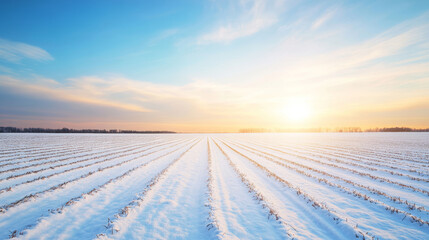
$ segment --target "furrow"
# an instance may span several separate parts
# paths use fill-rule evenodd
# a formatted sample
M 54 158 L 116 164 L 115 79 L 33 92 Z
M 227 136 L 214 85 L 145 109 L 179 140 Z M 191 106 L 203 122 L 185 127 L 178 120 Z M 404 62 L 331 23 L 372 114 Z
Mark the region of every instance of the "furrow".
M 124 207 L 110 219 L 111 223 L 107 229 L 102 232 L 97 234 L 97 238 L 102 239 L 129 239 L 140 238 L 144 239 L 155 238 L 185 238 L 204 239 L 208 238 L 206 229 L 201 225 L 204 221 L 200 216 L 198 207 L 204 208 L 204 200 L 199 201 L 199 190 L 204 191 L 205 188 L 204 183 L 198 180 L 207 179 L 203 171 L 194 172 L 195 168 L 204 167 L 201 169 L 206 169 L 204 162 L 195 162 L 191 165 L 187 164 L 188 168 L 178 168 L 177 165 L 182 164 L 189 163 L 189 154 L 195 154 L 197 144 L 202 144 L 200 140 L 172 161 L 167 168 L 160 172 L 145 186 L 141 192 L 137 194 L 136 198 Z M 142 225 L 144 221 L 150 224 L 150 231 L 145 230 L 146 225 Z M 169 214 L 183 215 L 183 218 L 174 218 Z M 171 210 L 171 208 L 175 209 L 177 207 L 189 210 L 183 211 Z M 203 187 L 200 189 L 190 188 L 190 186 L 197 185 Z M 170 183 L 171 180 L 174 184 L 165 186 L 166 182 Z M 170 225 L 165 226 L 162 221 L 166 221 Z M 192 224 L 188 221 L 197 221 Z M 141 213 L 146 210 L 150 212 Z M 185 176 L 192 178 L 182 178 Z M 185 190 L 191 190 L 189 193 Z M 200 232 L 202 226 L 203 232 Z
M 292 170 L 304 176 L 314 179 L 321 184 L 325 184 L 329 186 L 337 189 L 343 192 L 354 196 L 369 202 L 377 205 L 391 213 L 396 213 L 408 218 L 411 222 L 415 222 L 421 225 L 429 225 L 428 221 L 421 218 L 410 213 L 396 208 L 388 205 L 383 202 L 373 198 L 356 190 L 352 190 L 339 184 L 332 182 L 325 178 L 318 177 L 310 174 L 309 173 L 299 169 L 283 163 L 284 162 L 295 165 L 303 168 L 307 170 L 327 176 L 367 190 L 372 193 L 381 195 L 389 199 L 393 202 L 403 204 L 407 206 L 409 210 L 417 210 L 426 213 L 426 218 L 429 211 L 422 206 L 416 206 L 416 204 L 410 203 L 401 199 L 400 197 L 393 197 L 387 194 L 375 189 L 367 187 L 357 183 L 341 178 L 329 173 L 319 170 L 297 163 L 279 157 L 274 155 L 257 150 L 259 153 L 250 150 L 246 150 L 254 154 L 264 158 L 278 165 Z M 271 158 L 272 157 L 277 158 L 282 160 L 283 162 L 280 162 Z M 265 155 L 271 156 L 269 158 Z
M 4 214 L 12 208 L 16 207 L 24 203 L 35 199 L 46 193 L 54 191 L 58 189 L 66 187 L 69 184 L 85 178 L 95 173 L 99 174 L 108 169 L 111 169 L 116 167 L 121 166 L 132 161 L 140 159 L 138 155 L 137 157 L 132 158 L 118 163 L 114 165 L 107 166 L 100 168 L 94 171 L 91 171 L 80 176 L 67 181 L 65 181 L 48 189 L 30 194 L 12 203 L 4 205 L 0 208 L 0 214 Z
M 429 191 L 422 189 L 409 185 L 399 182 L 388 179 L 384 177 L 377 176 L 364 172 L 358 171 L 354 169 L 340 166 L 336 164 L 324 162 L 319 160 L 301 155 L 283 151 L 278 149 L 266 146 L 264 146 L 265 148 L 282 153 L 288 155 L 307 160 L 312 162 L 331 167 L 347 171 L 357 175 L 367 177 L 371 179 L 376 180 L 380 182 L 386 182 L 400 187 L 405 189 L 409 189 L 415 192 L 418 192 L 423 194 L 429 196 Z
M 271 179 L 281 184 L 285 190 L 288 189 L 292 194 L 288 197 L 297 196 L 297 200 L 292 200 L 292 198 L 288 198 L 288 201 L 293 201 L 289 204 L 305 207 L 306 209 L 300 209 L 297 213 L 297 209 L 282 214 L 285 215 L 284 222 L 289 224 L 289 220 L 294 223 L 292 229 L 296 229 L 295 234 L 300 238 L 321 238 L 322 235 L 338 238 L 350 238 L 351 236 L 364 238 L 368 237 L 368 234 L 359 230 L 356 226 L 346 219 L 337 214 L 324 203 L 316 201 L 313 197 L 306 193 L 301 189 L 294 186 L 288 181 L 282 178 L 262 165 L 236 150 L 221 140 L 218 140 L 234 153 L 244 159 L 264 174 L 266 178 Z M 318 231 L 318 235 L 311 234 L 310 237 L 304 234 L 310 234 L 307 228 L 311 228 L 311 231 Z M 292 215 L 300 214 L 299 221 L 295 215 L 293 220 L 291 219 Z M 271 196 L 264 199 L 276 198 L 272 194 Z M 311 214 L 312 218 L 308 218 L 307 214 Z M 292 206 L 282 206 L 289 209 Z M 277 210 L 275 215 L 279 215 L 279 211 Z M 259 184 L 259 182 L 253 182 L 253 184 Z M 307 220 L 302 219 L 306 215 Z M 277 204 L 288 204 L 283 202 Z M 262 190 L 262 193 L 269 190 Z M 284 192 L 281 194 L 290 194 L 285 192 Z M 309 221 L 304 226 L 305 221 Z M 237 169 L 244 167 L 243 165 Z M 312 223 L 316 225 L 308 225 Z M 341 228 L 341 232 L 337 231 Z M 311 212 L 315 210 L 317 212 Z
M 146 184 L 155 178 L 174 162 L 171 158 L 186 152 L 188 148 L 184 145 L 174 149 L 174 148 L 149 161 L 144 161 L 114 178 L 110 179 L 106 182 L 91 190 L 71 199 L 56 209 L 50 209 L 48 215 L 38 219 L 36 224 L 28 228 L 18 231 L 22 239 L 32 239 L 34 235 L 52 239 L 77 238 L 89 239 L 96 236 L 96 233 L 102 229 L 109 229 L 115 213 L 129 202 L 136 198 L 135 191 L 141 190 L 141 185 Z M 191 142 L 187 141 L 187 145 L 195 146 L 197 140 L 191 138 Z M 84 226 L 91 226 L 91 231 L 86 230 Z M 90 212 L 86 209 L 92 209 Z
M 170 142 L 159 144 L 153 146 L 149 145 L 150 147 L 142 149 L 141 150 L 130 153 L 129 152 L 125 154 L 117 155 L 106 158 L 102 158 L 101 160 L 82 165 L 78 165 L 77 167 L 70 168 L 63 171 L 57 172 L 47 175 L 41 176 L 13 185 L 9 185 L 9 186 L 2 189 L 0 189 L 0 194 L 5 192 L 9 192 L 15 190 L 15 188 L 20 186 L 24 184 L 29 184 L 34 182 L 43 180 L 44 181 L 50 178 L 57 176 L 74 171 L 90 167 L 104 163 L 117 160 L 119 158 L 126 156 L 131 156 L 128 154 L 140 154 L 152 149 L 158 147 L 171 144 L 176 142 L 178 141 L 173 141 L 171 142 Z M 71 166 L 71 165 L 76 163 L 78 161 L 67 164 L 63 164 L 63 166 Z M 48 169 L 52 169 L 54 168 L 50 168 Z

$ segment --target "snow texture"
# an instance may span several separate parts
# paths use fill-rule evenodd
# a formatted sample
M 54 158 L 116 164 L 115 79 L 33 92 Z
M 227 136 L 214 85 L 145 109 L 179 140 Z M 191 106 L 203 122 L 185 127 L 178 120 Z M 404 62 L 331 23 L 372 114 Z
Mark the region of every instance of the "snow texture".
M 296 133 L 290 134 L 0 134 L 0 239 L 16 238 L 23 239 L 429 239 L 429 133 Z

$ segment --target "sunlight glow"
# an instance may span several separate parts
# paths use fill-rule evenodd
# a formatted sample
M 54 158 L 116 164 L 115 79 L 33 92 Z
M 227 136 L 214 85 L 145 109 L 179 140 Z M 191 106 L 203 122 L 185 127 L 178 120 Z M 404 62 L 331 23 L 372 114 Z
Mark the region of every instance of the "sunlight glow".
M 312 112 L 311 107 L 308 102 L 302 99 L 295 99 L 293 100 L 288 102 L 285 106 L 283 110 L 283 114 L 290 120 L 295 122 L 300 121 L 306 120 L 310 117 Z

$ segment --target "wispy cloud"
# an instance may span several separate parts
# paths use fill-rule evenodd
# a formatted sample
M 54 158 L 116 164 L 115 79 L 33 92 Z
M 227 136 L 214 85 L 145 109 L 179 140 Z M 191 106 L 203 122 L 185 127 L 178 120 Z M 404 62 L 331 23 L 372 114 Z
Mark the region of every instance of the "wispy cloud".
M 278 21 L 278 14 L 280 14 L 283 7 L 283 1 L 257 0 L 251 0 L 247 1 L 239 1 L 238 6 L 235 6 L 234 9 L 239 9 L 230 15 L 237 16 L 233 19 L 229 19 L 227 23 L 223 23 L 212 31 L 204 34 L 197 39 L 198 44 L 206 44 L 222 42 L 230 42 L 236 39 L 254 34 L 272 25 Z
M 121 77 L 113 77 L 103 78 L 92 76 L 88 76 L 68 79 L 65 83 L 60 83 L 51 79 L 39 78 L 28 81 L 6 76 L 0 76 L 0 86 L 5 87 L 29 94 L 35 97 L 102 105 L 119 108 L 130 111 L 143 112 L 158 112 L 161 103 L 170 105 L 173 101 L 175 106 L 181 102 L 192 102 L 199 110 L 204 109 L 210 112 L 214 108 L 222 108 L 228 105 L 231 100 L 235 104 L 248 104 L 246 89 L 227 84 L 223 85 L 205 81 L 197 80 L 185 85 L 179 86 L 138 81 Z M 224 100 L 218 98 L 218 96 L 224 96 Z M 226 107 L 224 110 L 229 111 Z
M 62 113 L 68 117 L 74 113 L 78 115 L 80 119 L 90 119 L 94 121 L 129 121 L 131 115 L 133 121 L 143 124 L 148 122 L 173 123 L 177 126 L 181 125 L 192 128 L 197 123 L 215 126 L 222 123 L 237 122 L 244 116 L 252 114 L 256 117 L 257 113 L 248 111 L 247 106 L 251 103 L 253 107 L 263 104 L 263 101 L 257 100 L 263 96 L 254 96 L 255 91 L 242 86 L 236 86 L 229 84 L 218 84 L 208 81 L 196 80 L 188 84 L 182 85 L 157 84 L 129 79 L 121 77 L 113 77 L 103 78 L 91 76 L 69 79 L 64 84 L 48 79 L 38 79 L 24 80 L 0 75 L 0 88 L 12 95 L 24 96 L 34 102 L 41 102 L 37 106 L 48 111 L 54 105 L 60 108 Z M 3 110 L 5 114 L 9 112 L 23 114 L 32 114 L 32 109 L 25 108 L 21 110 L 13 105 L 20 103 L 12 103 L 5 106 L 0 105 L 0 109 L 7 107 L 8 111 Z M 52 113 L 52 121 L 64 120 L 64 116 L 56 116 Z M 100 113 L 98 117 L 93 115 L 94 111 Z M 104 109 L 102 114 L 100 109 Z M 230 128 L 226 130 L 236 130 Z M 43 108 L 42 105 L 48 106 Z
M 276 61 L 266 66 L 266 72 L 271 72 L 277 75 L 273 79 L 279 78 L 279 81 L 286 82 L 290 84 L 308 84 L 314 86 L 339 85 L 359 81 L 369 82 L 378 80 L 389 75 L 402 73 L 412 75 L 412 71 L 420 75 L 424 69 L 424 64 L 429 62 L 428 52 L 429 48 L 427 41 L 429 37 L 429 12 L 416 18 L 405 21 L 369 39 L 344 46 L 337 46 L 331 43 L 346 35 L 347 31 L 329 35 L 322 39 L 320 34 L 309 34 L 305 32 L 297 32 L 290 38 L 286 38 L 282 48 L 276 48 L 276 52 L 267 53 L 271 58 L 277 57 Z M 393 78 L 389 76 L 385 81 Z M 262 59 L 270 59 L 268 56 Z
M 24 43 L 11 41 L 0 38 L 0 58 L 12 62 L 18 62 L 23 59 L 27 58 L 42 61 L 53 60 L 53 57 L 46 51 L 36 46 L 29 45 Z
M 148 110 L 140 106 L 127 102 L 122 101 L 117 101 L 107 98 L 107 92 L 112 93 L 110 88 L 114 87 L 105 82 L 105 80 L 92 77 L 84 77 L 79 80 L 75 79 L 71 79 L 65 84 L 61 84 L 53 80 L 44 78 L 32 79 L 31 82 L 7 76 L 0 76 L 0 86 L 10 89 L 12 91 L 17 92 L 36 98 L 55 100 L 59 101 L 72 102 L 105 106 L 132 111 L 145 112 Z M 102 93 L 104 89 L 106 93 Z
M 321 16 L 314 21 L 311 27 L 311 29 L 315 30 L 316 29 L 320 27 L 328 21 L 335 15 L 336 9 L 332 9 L 328 10 Z

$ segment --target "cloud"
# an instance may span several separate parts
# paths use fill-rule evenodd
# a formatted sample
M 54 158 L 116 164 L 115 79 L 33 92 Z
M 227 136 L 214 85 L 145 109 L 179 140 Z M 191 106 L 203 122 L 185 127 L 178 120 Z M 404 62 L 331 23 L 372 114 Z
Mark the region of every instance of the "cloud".
M 264 96 L 251 87 L 241 86 L 230 84 L 217 84 L 213 82 L 202 80 L 196 80 L 184 85 L 175 85 L 157 84 L 118 77 L 110 77 L 104 78 L 89 76 L 70 79 L 63 83 L 56 82 L 50 79 L 19 79 L 6 76 L 0 76 L 0 100 L 4 97 L 5 101 L 0 101 L 0 111 L 5 115 L 0 119 L 36 120 L 54 122 L 69 122 L 72 127 L 78 122 L 84 123 L 88 126 L 92 126 L 93 122 L 116 122 L 113 126 L 121 126 L 125 128 L 127 122 L 140 123 L 140 126 L 134 125 L 134 129 L 147 129 L 143 126 L 158 126 L 151 129 L 160 129 L 160 126 L 170 126 L 166 129 L 180 131 L 203 131 L 221 129 L 218 131 L 234 131 L 239 128 L 243 117 L 247 119 L 249 123 L 257 119 L 259 112 L 256 110 L 266 103 Z
M 103 78 L 90 76 L 69 79 L 64 83 L 59 83 L 51 79 L 46 79 L 42 78 L 28 81 L 5 76 L 0 76 L 0 86 L 3 88 L 8 88 L 11 92 L 15 92 L 40 99 L 48 99 L 56 101 L 71 102 L 82 104 L 89 104 L 120 109 L 131 112 L 150 113 L 154 115 L 164 115 L 166 120 L 171 112 L 180 111 L 177 107 L 182 106 L 181 110 L 188 109 L 188 113 L 195 111 L 191 115 L 198 112 L 203 114 L 219 114 L 219 110 L 222 110 L 222 115 L 227 115 L 236 110 L 237 105 L 241 106 L 249 103 L 247 95 L 248 89 L 228 84 L 222 85 L 200 80 L 189 83 L 181 86 L 161 84 L 157 84 L 118 77 Z M 256 98 L 254 102 L 259 102 Z M 232 102 L 234 106 L 230 106 Z
M 19 42 L 10 41 L 0 38 L 0 58 L 10 62 L 18 62 L 25 58 L 41 61 L 53 60 L 53 57 L 46 51 L 38 47 L 23 43 Z
M 229 84 L 218 84 L 212 81 L 202 80 L 195 80 L 188 84 L 180 85 L 157 84 L 118 77 L 103 78 L 91 76 L 69 79 L 63 83 L 54 82 L 48 79 L 34 80 L 22 80 L 4 76 L 0 76 L 0 125 L 5 124 L 24 127 L 35 126 L 51 127 L 98 128 L 113 128 L 151 130 L 158 129 L 193 132 L 204 131 L 235 131 L 243 127 L 257 126 L 263 123 L 262 119 L 266 119 L 268 115 L 265 111 L 270 108 L 274 100 L 265 92 L 252 86 Z
M 399 55 L 402 55 L 402 60 L 419 55 L 420 51 L 426 49 L 427 40 L 429 37 L 429 14 L 421 18 L 418 18 L 413 21 L 408 21 L 392 28 L 393 29 L 388 30 L 372 39 L 352 47 L 347 48 L 338 52 L 333 56 L 340 60 L 345 60 L 347 57 L 347 62 L 341 61 L 341 65 L 350 67 L 360 65 L 376 60 Z
M 264 68 L 266 72 L 270 72 L 274 75 L 273 79 L 293 85 L 300 84 L 305 88 L 310 86 L 316 88 L 331 86 L 335 86 L 357 82 L 365 83 L 381 81 L 386 82 L 393 81 L 400 76 L 422 75 L 426 72 L 429 61 L 429 45 L 427 41 L 429 37 L 429 14 L 427 13 L 416 18 L 405 21 L 371 38 L 350 45 L 340 46 L 332 44 L 348 32 L 338 32 L 334 34 L 328 34 L 324 40 L 320 34 L 308 34 L 304 32 L 298 32 L 286 39 L 281 48 L 275 48 L 276 52 L 271 52 L 261 59 L 276 59 L 276 62 L 268 62 Z
M 314 30 L 320 27 L 328 21 L 333 17 L 336 11 L 336 9 L 331 9 L 327 11 L 324 14 L 314 21 L 311 27 L 312 30 Z
M 80 80 L 75 80 L 71 79 L 65 84 L 61 84 L 49 79 L 31 79 L 31 82 L 7 76 L 0 76 L 0 86 L 7 88 L 14 92 L 34 97 L 35 98 L 56 100 L 104 106 L 132 111 L 143 112 L 150 111 L 142 107 L 126 102 L 122 102 L 109 99 L 108 94 L 110 85 L 106 83 L 103 84 L 105 80 L 91 77 L 85 77 Z M 104 89 L 106 92 L 102 93 Z
M 212 31 L 204 34 L 197 39 L 198 44 L 206 44 L 222 42 L 227 43 L 239 38 L 249 36 L 258 32 L 272 25 L 278 21 L 278 14 L 281 12 L 283 1 L 257 0 L 251 0 L 247 1 L 240 1 L 238 6 L 234 6 L 235 12 L 230 14 L 237 17 L 223 24 Z

